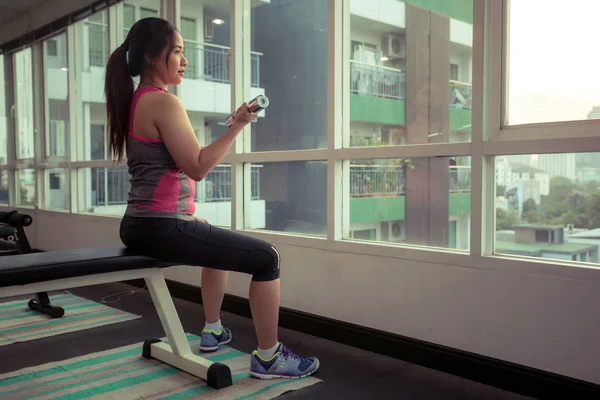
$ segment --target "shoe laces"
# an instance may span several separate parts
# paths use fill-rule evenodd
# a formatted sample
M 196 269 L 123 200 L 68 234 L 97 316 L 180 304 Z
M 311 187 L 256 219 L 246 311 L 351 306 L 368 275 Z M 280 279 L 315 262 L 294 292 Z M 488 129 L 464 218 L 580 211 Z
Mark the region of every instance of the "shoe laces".
M 290 359 L 301 360 L 301 358 L 297 355 L 295 354 L 284 345 L 282 345 L 281 353 L 285 358 Z

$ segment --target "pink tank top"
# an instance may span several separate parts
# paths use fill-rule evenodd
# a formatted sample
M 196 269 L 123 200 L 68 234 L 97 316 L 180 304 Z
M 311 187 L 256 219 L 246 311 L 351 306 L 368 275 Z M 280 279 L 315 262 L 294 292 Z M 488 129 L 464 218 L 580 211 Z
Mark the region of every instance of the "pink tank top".
M 126 147 L 127 162 L 131 187 L 128 198 L 128 204 L 125 214 L 135 217 L 162 217 L 192 220 L 195 209 L 194 197 L 195 193 L 195 182 L 179 169 L 171 156 L 162 140 L 150 140 L 136 136 L 133 130 L 134 113 L 138 101 L 142 95 L 151 91 L 158 91 L 166 93 L 162 89 L 153 87 L 146 87 L 137 90 L 134 94 L 130 110 L 129 131 Z

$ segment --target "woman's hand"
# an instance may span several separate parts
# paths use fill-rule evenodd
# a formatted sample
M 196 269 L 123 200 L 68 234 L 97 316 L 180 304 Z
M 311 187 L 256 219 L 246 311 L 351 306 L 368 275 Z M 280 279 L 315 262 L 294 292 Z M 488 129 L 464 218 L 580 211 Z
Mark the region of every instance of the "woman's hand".
M 195 220 L 203 223 L 209 224 L 207 220 L 197 217 L 194 217 Z
M 253 120 L 258 117 L 258 113 L 251 113 L 249 109 L 248 105 L 245 101 L 238 109 L 235 114 L 234 124 L 235 123 L 237 123 L 241 125 L 245 125 L 249 123 Z

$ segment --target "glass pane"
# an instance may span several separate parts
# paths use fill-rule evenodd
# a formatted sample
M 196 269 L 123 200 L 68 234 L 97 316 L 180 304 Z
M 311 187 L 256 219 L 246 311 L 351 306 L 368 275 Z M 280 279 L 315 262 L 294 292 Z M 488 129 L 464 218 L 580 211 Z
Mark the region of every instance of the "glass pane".
M 9 201 L 9 176 L 10 172 L 6 170 L 0 170 L 0 204 L 8 205 Z
M 472 1 L 441 2 L 387 1 L 378 1 L 376 6 L 370 2 L 358 0 L 350 0 L 350 39 L 349 52 L 350 94 L 349 132 L 344 132 L 346 143 L 352 147 L 457 142 L 468 142 L 471 138 L 472 79 L 473 30 L 472 25 Z M 327 76 L 323 74 L 323 85 Z
M 107 31 L 108 27 L 107 22 L 107 12 L 103 11 L 89 17 L 84 23 L 84 32 L 87 31 L 88 43 L 88 51 L 87 58 L 84 54 L 84 70 L 88 71 L 92 67 L 105 67 L 108 60 L 108 40 Z
M 67 156 L 67 144 L 69 128 L 68 79 L 68 59 L 67 34 L 63 33 L 43 42 L 44 52 L 44 76 L 45 92 L 44 90 L 46 108 L 47 112 L 46 119 L 47 124 L 45 138 L 45 156 L 58 156 L 63 157 Z
M 124 215 L 127 205 L 128 193 L 130 188 L 129 179 L 130 177 L 126 166 L 120 167 L 104 167 L 84 168 L 78 169 L 78 178 L 81 189 L 79 196 L 79 211 L 107 215 L 113 215 L 120 216 Z
M 130 29 L 136 21 L 135 16 L 135 6 L 134 6 L 130 4 L 124 4 L 123 7 L 123 11 L 124 33 L 124 38 L 126 37 Z
M 83 21 L 77 23 L 75 32 L 82 35 L 87 40 L 80 40 L 80 48 L 76 55 L 79 59 L 79 65 L 83 66 L 82 70 L 75 72 L 79 77 L 82 86 L 81 91 L 80 102 L 78 106 L 81 124 L 79 130 L 82 134 L 76 135 L 77 141 L 76 159 L 82 161 L 105 159 L 109 158 L 106 128 L 107 124 L 106 117 L 104 91 L 104 80 L 105 66 L 109 55 L 108 42 L 107 11 L 102 11 Z
M 598 247 L 600 243 L 600 166 L 598 153 L 569 153 L 567 154 L 543 154 L 515 155 L 496 157 L 495 163 L 496 177 L 496 216 L 495 253 L 504 254 L 598 263 Z
M 68 169 L 51 169 L 45 171 L 46 186 L 45 207 L 49 209 L 66 210 L 70 210 L 70 203 L 69 182 L 68 178 L 69 176 Z
M 248 185 L 244 186 L 246 190 L 251 190 L 250 221 L 250 229 L 262 229 L 292 233 L 321 236 L 325 236 L 327 229 L 327 163 L 323 161 L 274 162 L 246 165 L 246 168 L 250 167 L 250 175 Z
M 9 88 L 8 77 L 5 73 L 5 56 L 0 54 L 0 164 L 7 164 L 8 136 L 7 134 L 8 130 L 7 106 L 6 102 Z M 0 197 L 0 203 L 3 201 Z
M 17 185 L 16 189 L 16 201 L 17 205 L 28 206 L 35 206 L 35 173 L 34 169 L 24 169 L 22 170 L 16 170 L 16 181 Z
M 231 164 L 220 164 L 215 168 L 201 181 L 196 183 L 196 189 L 194 201 L 196 209 L 195 216 L 202 218 L 214 225 L 227 227 L 231 227 L 231 213 L 232 209 L 231 200 Z
M 468 250 L 470 245 L 470 200 L 471 178 L 470 157 L 438 157 L 430 158 L 367 159 L 350 161 L 344 168 L 344 178 L 349 190 L 344 199 L 344 208 L 350 211 L 346 215 L 344 238 L 349 239 L 409 244 Z
M 231 112 L 230 47 L 230 33 L 229 2 L 186 0 L 181 0 L 181 14 L 186 17 L 182 18 L 180 33 L 184 41 L 184 52 L 188 63 L 186 67 L 185 78 L 181 85 L 180 98 L 186 109 L 192 125 L 202 146 L 208 145 L 222 135 L 227 129 L 223 121 Z M 199 97 L 198 93 L 204 94 Z
M 595 49 L 600 32 L 600 26 L 597 21 L 597 17 L 600 13 L 600 2 L 593 0 L 573 0 L 565 7 L 550 5 L 544 0 L 530 0 L 526 1 L 510 1 L 509 13 L 508 58 L 508 108 L 507 123 L 511 125 L 519 124 L 594 119 L 600 118 L 600 77 L 597 72 L 600 68 L 600 57 Z M 535 29 L 531 30 L 533 20 Z
M 264 93 L 270 100 L 270 105 L 252 126 L 251 151 L 289 150 L 326 148 L 327 144 L 327 57 L 328 53 L 327 38 L 328 2 L 309 0 L 292 1 L 255 2 L 251 14 L 251 54 L 249 67 L 251 71 L 251 98 Z
M 13 56 L 14 82 L 14 107 L 15 113 L 14 124 L 15 122 L 17 158 L 21 159 L 34 158 L 33 100 L 32 61 L 31 47 L 17 52 Z

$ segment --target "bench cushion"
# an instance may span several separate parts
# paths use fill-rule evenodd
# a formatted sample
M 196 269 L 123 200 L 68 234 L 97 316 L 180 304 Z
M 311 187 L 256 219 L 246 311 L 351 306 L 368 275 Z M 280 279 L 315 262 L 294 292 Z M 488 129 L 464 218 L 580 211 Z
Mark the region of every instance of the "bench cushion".
M 162 261 L 152 258 L 135 254 L 124 247 L 101 247 L 99 248 L 86 248 L 62 251 L 52 251 L 0 257 L 0 287 L 14 286 L 67 278 L 84 276 L 103 273 L 150 268 L 163 268 L 180 264 Z

